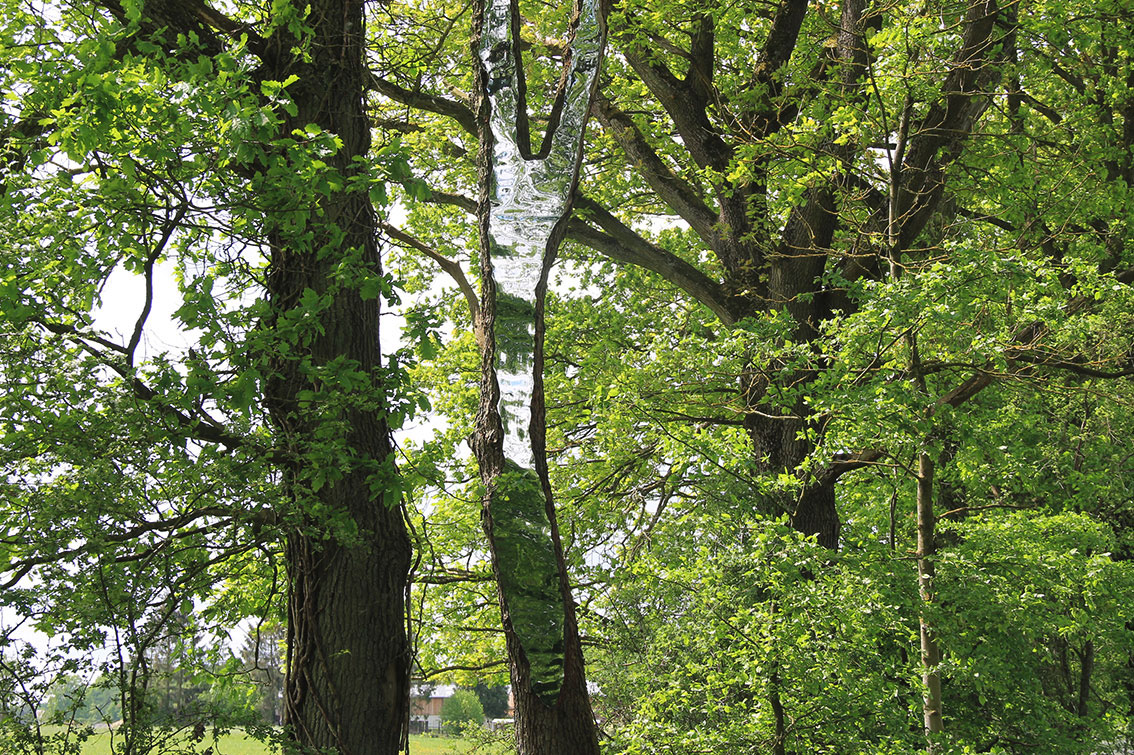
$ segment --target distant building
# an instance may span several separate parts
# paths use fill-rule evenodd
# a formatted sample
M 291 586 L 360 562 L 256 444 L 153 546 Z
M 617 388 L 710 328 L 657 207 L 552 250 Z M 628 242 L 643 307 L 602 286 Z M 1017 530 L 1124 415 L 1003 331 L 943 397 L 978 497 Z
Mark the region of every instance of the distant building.
M 432 685 L 425 683 L 413 683 L 411 687 L 410 716 L 410 733 L 440 732 L 442 723 L 441 712 L 442 705 L 445 699 L 452 697 L 456 690 L 455 685 Z

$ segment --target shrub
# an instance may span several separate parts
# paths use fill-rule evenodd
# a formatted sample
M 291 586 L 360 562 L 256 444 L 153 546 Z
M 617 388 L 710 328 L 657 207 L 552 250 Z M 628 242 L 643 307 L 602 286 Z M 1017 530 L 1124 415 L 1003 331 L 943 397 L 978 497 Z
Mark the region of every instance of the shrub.
M 453 696 L 444 700 L 441 710 L 442 725 L 444 733 L 457 734 L 470 722 L 478 725 L 482 724 L 484 718 L 482 704 L 473 692 L 466 690 L 457 690 Z

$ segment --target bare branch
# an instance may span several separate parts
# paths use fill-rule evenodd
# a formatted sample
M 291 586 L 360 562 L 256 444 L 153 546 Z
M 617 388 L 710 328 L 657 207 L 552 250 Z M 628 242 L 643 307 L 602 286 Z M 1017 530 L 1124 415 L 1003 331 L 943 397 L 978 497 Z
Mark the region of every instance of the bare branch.
M 631 119 L 599 93 L 594 102 L 595 114 L 606 130 L 617 142 L 659 198 L 675 211 L 711 248 L 719 243 L 718 235 L 714 227 L 718 220 L 716 213 L 707 206 L 699 192 L 691 185 L 673 173 L 652 148 Z
M 187 201 L 180 205 L 173 217 L 167 219 L 163 225 L 161 237 L 150 252 L 144 266 L 145 292 L 145 298 L 142 310 L 137 320 L 130 340 L 126 348 L 127 361 L 130 366 L 134 365 L 135 353 L 151 310 L 153 301 L 153 279 L 154 265 L 164 251 L 174 232 L 187 212 L 188 206 Z
M 378 76 L 368 71 L 368 86 L 384 96 L 406 106 L 431 112 L 451 118 L 466 131 L 474 136 L 478 134 L 477 123 L 472 110 L 461 102 L 418 91 L 413 91 Z
M 585 196 L 578 196 L 575 207 L 599 225 L 606 233 L 597 231 L 581 220 L 573 218 L 568 227 L 568 238 L 583 244 L 616 261 L 632 264 L 651 270 L 712 310 L 725 325 L 733 325 L 737 318 L 729 307 L 728 298 L 722 286 L 688 262 L 646 240 L 625 225 L 595 201 Z
M 441 254 L 418 239 L 387 223 L 383 222 L 378 226 L 393 239 L 424 254 L 431 259 L 456 282 L 467 302 L 470 311 L 474 332 L 480 333 L 477 324 L 480 318 L 480 311 L 477 295 L 459 263 Z

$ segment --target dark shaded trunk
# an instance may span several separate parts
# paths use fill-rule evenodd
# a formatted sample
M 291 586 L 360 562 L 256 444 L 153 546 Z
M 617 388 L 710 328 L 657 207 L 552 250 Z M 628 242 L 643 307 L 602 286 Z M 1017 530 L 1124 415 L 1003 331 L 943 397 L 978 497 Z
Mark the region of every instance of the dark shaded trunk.
M 814 450 L 813 442 L 800 436 L 806 422 L 794 416 L 770 416 L 765 407 L 755 407 L 756 411 L 750 412 L 746 420 L 746 427 L 752 442 L 757 468 L 770 473 L 792 473 Z M 827 475 L 819 479 L 806 480 L 802 488 L 791 497 L 772 502 L 769 513 L 775 515 L 787 513 L 791 527 L 804 535 L 815 536 L 819 544 L 830 549 L 837 549 L 841 522 L 836 506 L 835 475 Z M 746 399 L 751 407 L 758 401 L 759 392 L 749 391 Z
M 272 314 L 265 324 L 272 338 L 267 400 L 272 420 L 288 446 L 285 479 L 300 513 L 285 547 L 290 585 L 285 721 L 302 746 L 337 749 L 343 755 L 393 755 L 401 750 L 408 713 L 408 646 L 404 623 L 404 600 L 411 549 L 398 500 L 384 500 L 382 475 L 392 475 L 390 432 L 382 403 L 378 299 L 363 300 L 358 289 L 340 278 L 343 264 L 357 264 L 359 272 L 373 278 L 381 274 L 376 238 L 376 216 L 365 191 L 333 190 L 293 206 L 286 205 L 269 234 L 272 255 L 266 283 Z M 312 123 L 341 139 L 342 147 L 325 161 L 345 179 L 358 171 L 353 159 L 370 151 L 370 131 L 363 100 L 363 3 L 359 0 L 317 0 L 310 5 L 311 37 L 300 42 L 279 28 L 271 39 L 269 78 L 284 82 L 291 74 L 299 78 L 287 88 L 298 111 L 283 121 L 282 135 Z M 374 382 L 357 397 L 317 371 L 335 360 Z M 308 290 L 324 298 L 312 308 Z
M 355 521 L 370 519 L 370 529 L 359 544 L 320 543 L 305 535 L 295 535 L 289 541 L 287 551 L 291 590 L 288 607 L 289 633 L 289 669 L 286 691 L 285 725 L 293 727 L 295 740 L 309 747 L 336 747 L 341 755 L 392 755 L 401 751 L 408 712 L 408 650 L 404 628 L 404 595 L 409 549 L 399 518 L 392 529 L 388 517 L 367 517 L 355 511 Z M 341 508 L 352 508 L 346 500 L 335 503 Z
M 823 481 L 804 487 L 794 505 L 789 521 L 793 529 L 805 535 L 814 535 L 820 545 L 833 550 L 838 548 L 841 521 L 836 506 L 835 483 Z
M 1078 654 L 1080 659 L 1080 669 L 1076 712 L 1078 716 L 1085 718 L 1089 714 L 1090 685 L 1094 664 L 1094 643 L 1088 640 Z

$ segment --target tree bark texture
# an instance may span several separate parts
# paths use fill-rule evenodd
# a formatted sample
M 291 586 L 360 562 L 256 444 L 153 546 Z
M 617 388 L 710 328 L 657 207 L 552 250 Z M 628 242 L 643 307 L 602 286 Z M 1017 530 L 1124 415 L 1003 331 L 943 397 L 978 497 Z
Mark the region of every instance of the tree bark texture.
M 361 266 L 374 276 L 381 273 L 376 237 L 376 217 L 366 192 L 338 190 L 321 198 L 298 233 L 281 224 L 270 232 L 271 259 L 266 284 L 273 314 L 268 324 L 279 334 L 288 315 L 302 312 L 300 300 L 307 289 L 330 298 L 325 307 L 301 316 L 318 320 L 316 327 L 294 339 L 290 354 L 274 354 L 267 398 L 272 420 L 289 445 L 292 461 L 284 476 L 305 516 L 287 538 L 286 551 L 290 587 L 285 721 L 301 746 L 336 749 L 342 755 L 393 755 L 402 749 L 408 714 L 409 647 L 405 630 L 404 601 L 411 549 L 398 501 L 385 501 L 373 478 L 378 469 L 392 473 L 390 432 L 380 400 L 351 403 L 333 410 L 332 420 L 342 424 L 344 454 L 350 459 L 315 460 L 305 453 L 319 445 L 319 408 L 299 404 L 300 391 L 318 391 L 312 371 L 342 358 L 380 385 L 379 300 L 362 300 L 356 287 L 340 285 L 334 271 L 350 254 L 361 253 Z M 311 38 L 302 41 L 311 58 L 295 53 L 301 43 L 279 28 L 269 40 L 270 79 L 299 78 L 288 89 L 298 113 L 285 119 L 281 134 L 313 124 L 341 138 L 342 147 L 326 160 L 345 178 L 357 172 L 353 157 L 368 155 L 371 131 L 364 107 L 364 24 L 362 0 L 317 0 L 310 5 Z M 346 470 L 313 491 L 295 484 L 310 475 L 311 464 L 326 464 Z M 349 521 L 357 535 L 327 531 L 329 518 Z
M 936 554 L 935 529 L 935 516 L 933 508 L 933 489 L 934 463 L 927 452 L 921 452 L 919 459 L 917 490 L 918 573 L 920 598 L 926 607 L 935 601 L 934 577 L 935 569 L 933 559 Z M 937 752 L 935 738 L 943 732 L 941 679 L 938 668 L 941 662 L 941 650 L 924 610 L 919 618 L 922 673 L 924 691 L 923 712 L 925 733 L 930 739 L 930 752 Z

